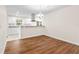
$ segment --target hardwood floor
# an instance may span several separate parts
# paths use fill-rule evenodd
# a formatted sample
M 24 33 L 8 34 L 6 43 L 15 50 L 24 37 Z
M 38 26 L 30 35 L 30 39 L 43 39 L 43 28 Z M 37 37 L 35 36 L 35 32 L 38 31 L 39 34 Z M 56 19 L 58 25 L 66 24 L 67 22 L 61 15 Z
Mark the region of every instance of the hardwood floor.
M 79 52 L 79 46 L 69 43 L 63 41 L 53 38 L 43 35 L 40 36 L 28 38 L 25 38 L 21 40 L 16 40 L 7 42 L 6 48 L 4 53 L 7 54 L 78 54 Z

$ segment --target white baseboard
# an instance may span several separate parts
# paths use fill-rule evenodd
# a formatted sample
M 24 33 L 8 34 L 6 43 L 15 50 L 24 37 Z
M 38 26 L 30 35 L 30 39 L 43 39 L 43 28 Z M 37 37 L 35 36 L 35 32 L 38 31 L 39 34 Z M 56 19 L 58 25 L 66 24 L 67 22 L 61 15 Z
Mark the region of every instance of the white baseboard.
M 79 45 L 79 43 L 70 41 L 71 40 L 66 40 L 66 39 L 55 36 L 51 35 L 45 35 L 47 36 L 58 39 L 64 41 L 74 44 Z M 26 38 L 37 36 L 39 35 L 31 35 L 33 36 L 22 37 L 21 39 Z M 10 39 L 12 38 L 9 39 L 11 40 L 8 39 L 7 41 L 17 40 L 20 40 L 17 38 Z
M 47 36 L 58 39 L 64 41 L 68 42 L 72 44 L 79 45 L 79 43 L 70 41 L 71 40 L 67 40 L 63 38 L 57 37 L 58 36 L 47 35 Z

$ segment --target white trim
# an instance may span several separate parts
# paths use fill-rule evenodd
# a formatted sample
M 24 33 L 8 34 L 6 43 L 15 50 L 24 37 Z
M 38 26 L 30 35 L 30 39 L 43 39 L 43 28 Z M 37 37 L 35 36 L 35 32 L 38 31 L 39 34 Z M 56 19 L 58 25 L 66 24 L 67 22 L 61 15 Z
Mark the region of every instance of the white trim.
M 79 43 L 73 42 L 69 40 L 67 40 L 63 38 L 57 37 L 58 36 L 47 35 L 47 36 L 58 39 L 59 40 L 65 41 L 71 43 L 72 44 L 79 45 Z

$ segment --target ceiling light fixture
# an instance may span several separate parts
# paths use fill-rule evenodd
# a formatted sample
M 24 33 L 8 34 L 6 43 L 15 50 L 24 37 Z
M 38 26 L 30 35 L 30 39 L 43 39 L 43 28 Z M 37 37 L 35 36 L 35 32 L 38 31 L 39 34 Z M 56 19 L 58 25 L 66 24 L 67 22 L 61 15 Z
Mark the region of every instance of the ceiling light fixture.
M 40 6 L 40 10 L 38 14 L 36 14 L 36 20 L 38 21 L 42 21 L 44 18 L 44 13 L 43 15 L 41 8 L 41 4 Z

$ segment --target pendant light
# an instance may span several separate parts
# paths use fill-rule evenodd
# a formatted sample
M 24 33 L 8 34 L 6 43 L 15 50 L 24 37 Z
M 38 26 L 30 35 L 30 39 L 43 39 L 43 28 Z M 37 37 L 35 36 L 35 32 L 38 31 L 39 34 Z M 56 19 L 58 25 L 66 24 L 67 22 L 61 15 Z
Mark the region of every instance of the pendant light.
M 42 21 L 44 17 L 44 16 L 41 9 L 41 4 L 40 7 L 40 11 L 39 12 L 36 16 L 36 20 L 38 21 Z
M 42 22 L 44 18 L 44 16 L 41 9 L 41 4 L 40 6 L 40 10 L 38 14 L 36 16 L 37 26 L 42 26 Z

